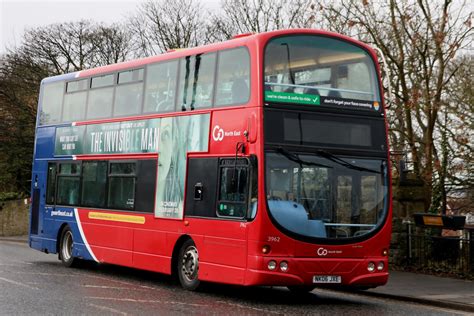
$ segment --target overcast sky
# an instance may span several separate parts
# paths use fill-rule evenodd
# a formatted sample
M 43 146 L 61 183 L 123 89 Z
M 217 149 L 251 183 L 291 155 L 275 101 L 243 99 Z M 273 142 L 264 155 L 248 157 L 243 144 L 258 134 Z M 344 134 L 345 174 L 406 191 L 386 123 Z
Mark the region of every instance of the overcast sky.
M 100 22 L 110 23 L 122 21 L 136 10 L 138 4 L 146 0 L 37 0 L 0 0 L 0 54 L 5 52 L 6 48 L 11 47 L 18 46 L 21 42 L 22 35 L 25 29 L 55 23 L 77 21 L 83 19 L 89 19 Z M 218 7 L 219 0 L 204 0 L 205 5 L 212 8 Z

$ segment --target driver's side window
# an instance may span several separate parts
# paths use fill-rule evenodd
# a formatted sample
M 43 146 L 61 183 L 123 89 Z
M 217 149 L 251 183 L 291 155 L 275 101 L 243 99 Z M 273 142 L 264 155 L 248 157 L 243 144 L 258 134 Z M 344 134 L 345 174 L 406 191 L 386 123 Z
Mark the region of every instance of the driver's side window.
M 249 169 L 248 162 L 246 159 L 239 159 L 236 161 L 233 159 L 224 159 L 220 161 L 219 174 L 219 189 L 217 205 L 217 215 L 220 217 L 231 217 L 244 218 L 246 215 L 248 207 Z

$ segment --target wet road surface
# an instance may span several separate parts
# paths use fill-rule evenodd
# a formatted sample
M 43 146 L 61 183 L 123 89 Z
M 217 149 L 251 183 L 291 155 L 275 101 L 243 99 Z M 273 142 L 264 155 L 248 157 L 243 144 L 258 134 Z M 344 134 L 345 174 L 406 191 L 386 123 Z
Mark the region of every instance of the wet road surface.
M 400 315 L 468 315 L 465 313 L 416 304 L 370 297 L 364 295 L 316 289 L 310 294 L 297 296 L 282 287 L 267 287 L 249 288 L 223 285 L 207 284 L 200 292 L 191 292 L 181 289 L 169 276 L 110 265 L 85 264 L 80 268 L 66 268 L 62 266 L 56 255 L 48 255 L 29 248 L 24 244 L 0 240 L 0 315 L 45 315 L 58 314 L 77 315 L 81 314 L 98 315 L 254 315 Z

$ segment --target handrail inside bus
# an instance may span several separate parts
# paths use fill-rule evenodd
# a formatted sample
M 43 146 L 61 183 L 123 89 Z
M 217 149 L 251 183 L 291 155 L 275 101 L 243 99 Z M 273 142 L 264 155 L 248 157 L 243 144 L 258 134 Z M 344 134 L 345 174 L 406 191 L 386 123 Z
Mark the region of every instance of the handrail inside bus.
M 373 93 L 369 92 L 359 91 L 355 90 L 343 89 L 331 88 L 320 86 L 313 86 L 305 85 L 291 84 L 279 83 L 265 82 L 265 85 L 276 86 L 293 87 L 297 88 L 314 89 L 319 89 L 331 91 L 337 91 L 341 92 L 354 93 L 368 95 L 374 95 Z

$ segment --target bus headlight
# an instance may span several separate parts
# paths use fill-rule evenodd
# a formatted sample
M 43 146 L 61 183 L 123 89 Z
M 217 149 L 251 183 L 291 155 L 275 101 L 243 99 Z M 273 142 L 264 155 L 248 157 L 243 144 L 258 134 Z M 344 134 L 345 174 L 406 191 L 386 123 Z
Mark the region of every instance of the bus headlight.
M 276 269 L 277 265 L 276 261 L 272 260 L 268 262 L 268 269 L 273 271 L 274 270 Z
M 280 264 L 280 270 L 283 272 L 287 272 L 289 267 L 288 268 L 288 263 L 286 261 L 282 261 Z
M 370 272 L 374 272 L 375 270 L 375 263 L 371 262 L 369 262 L 367 268 L 368 271 Z
M 378 271 L 382 271 L 384 268 L 385 267 L 384 262 L 380 261 L 377 265 L 377 269 Z

